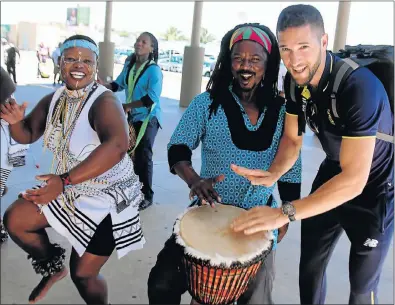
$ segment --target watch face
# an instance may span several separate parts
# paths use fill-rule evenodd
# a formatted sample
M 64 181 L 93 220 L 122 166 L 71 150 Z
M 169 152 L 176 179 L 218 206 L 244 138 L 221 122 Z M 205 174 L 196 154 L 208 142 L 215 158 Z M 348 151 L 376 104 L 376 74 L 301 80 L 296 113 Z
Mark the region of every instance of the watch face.
M 288 203 L 289 204 L 285 204 L 282 206 L 283 212 L 284 214 L 288 216 L 293 216 L 295 213 L 295 209 L 293 205 Z

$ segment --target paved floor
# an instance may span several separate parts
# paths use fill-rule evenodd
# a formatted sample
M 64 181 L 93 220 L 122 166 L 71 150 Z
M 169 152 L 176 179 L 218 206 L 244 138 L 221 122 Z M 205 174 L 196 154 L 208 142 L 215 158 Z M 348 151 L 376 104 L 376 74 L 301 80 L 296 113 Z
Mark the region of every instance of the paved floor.
M 164 116 L 164 125 L 158 134 L 154 149 L 154 177 L 155 205 L 142 213 L 143 228 L 147 242 L 144 249 L 132 253 L 119 261 L 114 254 L 103 268 L 103 275 L 107 278 L 110 294 L 110 301 L 114 304 L 137 304 L 148 303 L 146 289 L 146 284 L 149 272 L 155 262 L 157 254 L 170 234 L 175 217 L 188 205 L 188 191 L 186 185 L 177 177 L 168 172 L 166 145 L 183 111 L 178 107 L 177 94 L 172 88 L 175 76 L 166 76 L 164 87 L 168 89 L 164 93 L 162 101 Z M 25 304 L 31 291 L 40 279 L 33 271 L 23 252 L 10 240 L 1 246 L 1 304 Z M 299 302 L 298 289 L 299 237 L 300 223 L 290 225 L 289 233 L 278 247 L 276 261 L 276 279 L 274 291 L 274 301 L 279 304 L 295 304 Z M 43 153 L 42 142 L 38 141 L 31 146 L 26 166 L 13 171 L 9 180 L 9 192 L 1 201 L 2 213 L 14 200 L 18 192 L 35 184 L 34 176 L 40 173 L 49 173 L 51 157 L 49 153 Z M 346 237 L 342 236 L 334 253 L 327 272 L 328 281 L 327 304 L 344 304 L 348 302 L 349 285 L 348 280 L 348 261 L 349 243 Z M 316 139 L 310 135 L 306 137 L 303 149 L 303 195 L 307 195 L 319 164 L 324 156 Z M 81 304 L 82 300 L 73 285 L 69 276 L 52 288 L 42 304 Z M 19 85 L 15 96 L 19 102 L 28 101 L 30 111 L 40 98 L 54 89 L 47 81 L 36 80 L 34 85 Z M 393 305 L 393 247 L 385 263 L 379 291 L 380 303 Z M 66 240 L 49 228 L 50 238 L 60 243 L 68 249 L 70 248 Z M 193 156 L 194 167 L 200 168 L 200 150 L 196 150 Z M 186 292 L 182 300 L 184 304 L 189 303 L 190 298 Z M 25 84 L 22 74 L 20 84 Z M 39 170 L 34 166 L 40 164 Z

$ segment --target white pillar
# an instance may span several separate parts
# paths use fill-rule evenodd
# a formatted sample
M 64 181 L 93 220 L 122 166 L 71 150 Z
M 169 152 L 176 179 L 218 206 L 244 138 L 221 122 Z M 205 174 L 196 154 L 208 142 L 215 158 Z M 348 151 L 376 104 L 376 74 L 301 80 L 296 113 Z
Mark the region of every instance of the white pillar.
M 110 42 L 111 40 L 111 36 L 112 18 L 112 1 L 106 1 L 106 6 L 105 21 L 104 38 L 104 42 Z
M 201 22 L 203 5 L 203 1 L 195 1 L 194 8 L 193 22 L 191 40 L 191 46 L 186 46 L 184 50 L 181 87 L 180 100 L 180 107 L 187 107 L 196 95 L 201 93 L 202 74 L 203 70 L 204 56 L 204 48 L 200 47 L 200 38 Z
M 200 39 L 201 23 L 203 6 L 203 2 L 201 1 L 196 1 L 194 4 L 193 24 L 192 29 L 191 42 L 191 46 L 194 47 L 199 47 L 200 45 Z
M 106 1 L 105 27 L 104 32 L 104 41 L 99 43 L 99 68 L 98 66 L 99 73 L 99 77 L 104 81 L 108 82 L 112 81 L 113 77 L 114 61 L 114 56 L 115 44 L 111 40 L 111 33 L 112 11 L 112 1 Z
M 345 48 L 348 28 L 349 17 L 350 13 L 351 1 L 340 1 L 339 3 L 338 10 L 336 27 L 334 40 L 333 51 L 334 52 L 336 52 L 340 50 Z

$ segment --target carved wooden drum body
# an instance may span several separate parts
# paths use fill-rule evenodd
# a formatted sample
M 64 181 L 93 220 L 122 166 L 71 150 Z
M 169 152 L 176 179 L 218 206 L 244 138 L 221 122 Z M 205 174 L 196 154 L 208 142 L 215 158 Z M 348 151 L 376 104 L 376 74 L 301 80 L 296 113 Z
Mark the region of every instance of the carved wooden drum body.
M 250 281 L 254 278 L 266 257 L 270 253 L 273 243 L 273 234 L 269 232 L 262 232 L 247 236 L 242 233 L 235 233 L 230 228 L 230 222 L 246 210 L 229 205 L 217 204 L 215 208 L 206 205 L 187 209 L 184 213 L 177 218 L 173 231 L 176 236 L 177 243 L 184 249 L 183 264 L 186 274 L 189 292 L 195 300 L 201 304 L 230 304 L 236 301 L 246 290 Z

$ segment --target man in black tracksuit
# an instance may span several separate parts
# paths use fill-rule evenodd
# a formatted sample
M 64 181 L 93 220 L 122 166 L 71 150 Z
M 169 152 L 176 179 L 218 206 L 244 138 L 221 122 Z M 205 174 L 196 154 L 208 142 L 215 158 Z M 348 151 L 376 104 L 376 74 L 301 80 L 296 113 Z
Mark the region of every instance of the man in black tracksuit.
M 393 117 L 387 92 L 378 78 L 367 67 L 356 67 L 338 87 L 335 102 L 331 95 L 337 83 L 332 81 L 335 73 L 340 73 L 340 58 L 327 51 L 328 37 L 325 33 L 322 17 L 318 10 L 309 5 L 293 5 L 284 9 L 278 18 L 277 33 L 281 57 L 288 71 L 285 81 L 285 95 L 287 102 L 287 112 L 284 135 L 274 162 L 266 173 L 256 170 L 238 169 L 239 174 L 246 175 L 263 185 L 270 185 L 293 165 L 297 158 L 302 142 L 302 135 L 306 124 L 312 129 L 320 141 L 326 156 L 313 183 L 311 194 L 303 199 L 283 204 L 282 208 L 259 207 L 234 222 L 235 231 L 247 230 L 247 234 L 257 231 L 274 229 L 294 220 L 302 220 L 301 233 L 301 256 L 299 270 L 299 280 L 301 304 L 324 304 L 326 292 L 325 271 L 340 234 L 345 231 L 351 243 L 349 262 L 350 294 L 349 304 L 378 304 L 377 290 L 383 265 L 392 241 L 394 228 L 394 166 Z

